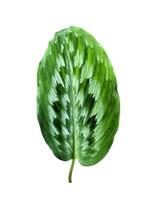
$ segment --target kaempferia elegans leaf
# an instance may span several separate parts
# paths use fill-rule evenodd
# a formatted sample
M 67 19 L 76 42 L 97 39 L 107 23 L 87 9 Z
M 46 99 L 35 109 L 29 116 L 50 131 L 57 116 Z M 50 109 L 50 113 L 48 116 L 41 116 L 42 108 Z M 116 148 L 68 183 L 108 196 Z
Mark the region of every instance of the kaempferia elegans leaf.
M 113 142 L 114 137 L 118 127 L 119 121 L 120 106 L 119 97 L 117 90 L 117 84 L 114 72 L 110 61 L 106 53 L 102 47 L 91 34 L 80 28 L 71 26 L 69 28 L 56 32 L 55 36 L 49 43 L 46 51 L 42 59 L 39 64 L 37 76 L 37 113 L 41 131 L 46 142 L 53 152 L 56 157 L 64 161 L 72 160 L 72 162 L 68 178 L 69 182 L 72 182 L 72 172 L 75 160 L 76 158 L 80 163 L 81 165 L 88 166 L 93 165 L 102 160 L 109 150 Z

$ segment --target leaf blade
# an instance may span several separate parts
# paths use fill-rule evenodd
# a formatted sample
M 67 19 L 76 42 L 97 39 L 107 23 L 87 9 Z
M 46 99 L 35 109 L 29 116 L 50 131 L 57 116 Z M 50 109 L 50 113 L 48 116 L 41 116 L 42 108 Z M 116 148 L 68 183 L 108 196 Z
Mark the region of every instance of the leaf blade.
M 114 72 L 110 61 L 105 51 L 94 38 L 94 37 L 82 29 L 75 27 L 70 27 L 68 28 L 56 33 L 54 37 L 51 41 L 43 58 L 39 65 L 38 72 L 38 93 L 37 97 L 38 113 L 38 118 L 43 136 L 46 142 L 52 150 L 56 157 L 64 161 L 77 158 L 82 165 L 93 165 L 100 161 L 108 152 L 113 142 L 114 137 L 118 127 L 119 121 L 120 105 L 119 96 L 117 90 L 117 84 Z

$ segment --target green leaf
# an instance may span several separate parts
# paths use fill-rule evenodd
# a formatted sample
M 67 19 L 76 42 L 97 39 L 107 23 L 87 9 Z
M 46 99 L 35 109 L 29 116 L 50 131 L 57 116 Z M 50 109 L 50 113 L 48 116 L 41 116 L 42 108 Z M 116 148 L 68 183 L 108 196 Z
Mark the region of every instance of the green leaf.
M 64 161 L 72 160 L 72 163 L 69 175 L 69 181 L 70 183 L 75 159 L 78 159 L 81 165 L 87 166 L 96 164 L 98 162 L 107 154 L 113 142 L 114 137 L 118 127 L 119 119 L 120 106 L 115 75 L 110 61 L 106 53 L 102 47 L 91 34 L 80 28 L 74 27 L 69 27 L 56 33 L 53 39 L 49 43 L 48 47 L 39 65 L 37 77 L 38 90 L 37 97 L 37 107 L 38 119 L 43 136 L 46 142 L 53 152 L 56 157 Z

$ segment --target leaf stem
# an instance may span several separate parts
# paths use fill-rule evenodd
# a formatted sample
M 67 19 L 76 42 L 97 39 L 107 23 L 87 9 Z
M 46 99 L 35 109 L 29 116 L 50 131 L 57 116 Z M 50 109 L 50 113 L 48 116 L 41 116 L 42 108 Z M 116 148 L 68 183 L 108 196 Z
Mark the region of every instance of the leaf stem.
M 71 166 L 69 171 L 68 180 L 69 183 L 72 183 L 72 174 L 75 162 L 75 158 L 73 158 L 72 161 Z

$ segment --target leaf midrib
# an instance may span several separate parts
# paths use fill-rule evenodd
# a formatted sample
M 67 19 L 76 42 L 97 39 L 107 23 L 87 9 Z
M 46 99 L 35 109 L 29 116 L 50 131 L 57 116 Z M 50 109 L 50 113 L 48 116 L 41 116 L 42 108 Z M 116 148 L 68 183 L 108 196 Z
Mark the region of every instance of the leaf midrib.
M 69 76 L 70 82 L 70 105 L 72 109 L 71 108 L 70 113 L 71 117 L 71 121 L 73 128 L 73 134 L 72 132 L 73 138 L 73 158 L 71 159 L 75 160 L 76 156 L 76 141 L 75 143 L 76 139 L 75 126 L 76 126 L 75 117 L 75 101 L 74 97 L 75 97 L 73 89 L 73 66 L 72 61 L 68 52 L 67 53 L 67 54 L 69 62 L 67 67 L 68 67 Z M 71 111 L 71 109 L 72 110 L 72 114 Z

